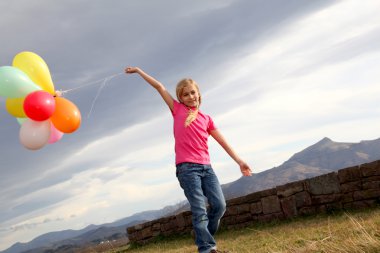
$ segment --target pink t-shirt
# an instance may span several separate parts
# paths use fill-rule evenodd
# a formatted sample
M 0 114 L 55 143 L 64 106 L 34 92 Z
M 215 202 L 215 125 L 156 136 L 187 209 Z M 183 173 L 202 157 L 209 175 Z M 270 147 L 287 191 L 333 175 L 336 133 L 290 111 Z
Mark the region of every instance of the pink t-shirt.
M 176 164 L 185 162 L 189 162 L 203 164 L 210 164 L 210 159 L 208 149 L 208 145 L 207 141 L 211 131 L 217 128 L 209 115 L 204 114 L 200 111 L 199 111 L 196 119 L 187 127 L 184 126 L 185 120 L 188 114 L 188 109 L 185 105 L 178 102 L 174 99 L 174 107 L 172 113 L 174 121 L 175 152 L 176 154 Z

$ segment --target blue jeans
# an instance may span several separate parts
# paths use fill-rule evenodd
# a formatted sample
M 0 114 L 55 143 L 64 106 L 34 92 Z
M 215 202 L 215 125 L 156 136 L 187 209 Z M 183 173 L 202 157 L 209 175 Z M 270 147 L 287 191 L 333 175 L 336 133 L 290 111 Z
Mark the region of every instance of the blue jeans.
M 219 226 L 220 220 L 226 209 L 226 202 L 220 185 L 218 179 L 210 165 L 197 164 L 193 163 L 181 163 L 176 166 L 176 174 L 181 187 L 184 191 L 185 195 L 191 206 L 193 228 L 196 236 L 195 242 L 198 247 L 198 251 L 202 253 L 207 253 L 212 249 L 216 249 L 216 243 L 214 237 L 213 237 Z M 207 198 L 209 205 L 209 210 L 207 211 L 205 198 Z

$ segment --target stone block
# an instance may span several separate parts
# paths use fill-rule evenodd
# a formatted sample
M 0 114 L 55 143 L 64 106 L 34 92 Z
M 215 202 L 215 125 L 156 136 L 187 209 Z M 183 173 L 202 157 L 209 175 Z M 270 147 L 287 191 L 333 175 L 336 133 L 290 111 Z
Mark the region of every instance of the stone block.
M 239 216 L 241 214 L 250 213 L 250 204 L 248 203 L 244 204 L 242 204 L 237 206 Z
M 192 216 L 186 215 L 185 218 L 185 226 L 187 227 L 192 226 Z
M 152 229 L 153 231 L 157 231 L 161 230 L 161 224 L 159 222 L 155 222 L 157 223 L 152 224 Z
M 372 199 L 379 198 L 380 196 L 380 189 L 369 189 L 365 190 L 359 191 L 354 192 L 353 196 L 355 201 L 358 200 Z
M 277 195 L 281 198 L 290 196 L 295 194 L 304 190 L 304 184 L 305 180 L 301 180 L 303 181 L 299 181 L 286 184 L 281 186 L 277 186 L 276 188 L 277 192 Z
M 141 235 L 141 236 L 143 239 L 152 237 L 153 235 L 151 227 L 147 227 L 143 229 L 142 228 Z
M 249 194 L 244 197 L 245 201 L 245 203 L 249 203 L 256 202 L 260 200 L 262 196 L 261 195 L 259 192 L 257 192 Z
M 244 223 L 252 220 L 251 214 L 250 213 L 247 213 L 239 215 L 236 217 L 236 223 Z
M 277 191 L 276 188 L 271 188 L 273 189 L 267 189 L 259 192 L 256 194 L 259 194 L 261 198 L 273 195 L 277 195 Z
M 129 235 L 128 233 L 128 238 L 131 242 L 135 242 L 137 238 L 136 237 L 136 233 L 130 233 Z
M 179 228 L 184 228 L 186 225 L 185 218 L 181 212 L 180 214 L 176 215 L 175 218 L 176 222 L 176 226 Z
M 222 218 L 221 223 L 222 221 L 222 224 L 228 225 L 235 224 L 236 222 L 236 216 L 227 216 L 229 217 Z
M 354 200 L 353 196 L 353 192 L 349 192 L 347 193 L 343 193 L 342 196 L 341 202 L 344 203 L 353 202 Z
M 312 178 L 306 180 L 306 183 L 308 191 L 313 195 L 332 194 L 336 193 L 340 193 L 340 185 L 337 173 L 333 172 L 334 173 L 331 173 Z
M 233 206 L 228 206 L 226 209 L 226 211 L 224 215 L 227 216 L 231 216 L 231 215 L 233 216 L 238 214 L 238 206 L 236 205 L 231 205 Z
M 361 173 L 363 177 L 375 176 L 379 176 L 380 174 L 380 161 L 373 161 L 375 162 L 368 163 L 361 165 L 360 166 Z
M 341 189 L 342 193 L 346 193 L 355 191 L 363 189 L 362 188 L 362 182 L 360 181 L 354 181 L 352 182 L 342 183 L 341 185 Z
M 233 205 L 237 205 L 240 204 L 245 203 L 244 195 L 243 197 L 239 197 L 227 200 L 226 203 L 227 206 Z
M 311 199 L 313 205 L 317 205 L 329 203 L 336 202 L 340 202 L 342 199 L 342 194 L 331 194 L 329 195 L 324 195 L 312 196 Z
M 281 212 L 281 207 L 279 199 L 277 195 L 273 195 L 271 196 L 265 197 L 261 199 L 261 201 L 264 215 L 265 214 L 267 214 Z
M 362 188 L 364 189 L 362 190 L 373 189 L 380 189 L 380 181 L 366 181 L 368 182 L 363 182 Z
M 353 166 L 355 167 L 351 167 L 339 170 L 338 173 L 338 177 L 341 184 L 344 183 L 354 181 L 359 181 L 361 177 L 361 172 L 359 166 Z
M 250 207 L 251 213 L 252 214 L 258 214 L 262 213 L 262 205 L 261 200 L 260 202 L 253 203 L 252 202 Z
M 310 206 L 311 204 L 311 198 L 309 193 L 305 191 L 297 193 L 294 195 L 296 203 L 296 207 L 298 208 L 306 206 Z
M 284 198 L 280 200 L 281 204 L 282 210 L 286 218 L 289 218 L 297 216 L 296 200 L 294 195 L 286 198 Z

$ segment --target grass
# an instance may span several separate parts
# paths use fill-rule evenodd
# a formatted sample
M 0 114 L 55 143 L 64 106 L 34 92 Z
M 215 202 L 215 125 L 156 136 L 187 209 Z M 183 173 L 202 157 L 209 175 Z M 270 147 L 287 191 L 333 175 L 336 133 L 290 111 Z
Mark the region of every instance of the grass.
M 315 216 L 297 218 L 292 220 L 275 222 L 263 224 L 256 224 L 242 229 L 224 230 L 219 231 L 216 237 L 219 249 L 224 250 L 228 250 L 232 253 L 254 252 L 259 253 L 354 253 L 371 253 L 380 252 L 380 207 L 366 210 L 347 212 L 341 212 L 333 214 L 323 214 Z M 196 247 L 190 235 L 180 236 L 160 238 L 149 244 L 142 246 L 133 245 L 116 248 L 105 252 L 112 253 L 138 253 L 142 252 L 147 253 L 159 252 L 172 253 L 192 253 L 197 252 Z

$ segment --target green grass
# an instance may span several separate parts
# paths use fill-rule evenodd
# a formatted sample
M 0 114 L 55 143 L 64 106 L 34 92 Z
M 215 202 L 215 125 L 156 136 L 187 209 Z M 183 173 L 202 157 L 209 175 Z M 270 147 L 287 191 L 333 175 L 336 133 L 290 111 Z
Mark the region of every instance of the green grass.
M 323 214 L 314 216 L 298 218 L 292 220 L 275 222 L 263 224 L 256 224 L 242 229 L 224 230 L 219 231 L 216 237 L 219 249 L 224 250 L 228 250 L 232 253 L 241 253 L 245 252 L 266 253 L 334 253 L 338 252 L 357 253 L 361 252 L 370 253 L 380 252 L 380 208 L 373 208 L 365 210 L 348 212 L 341 212 L 333 214 Z M 196 247 L 190 235 L 172 237 L 160 238 L 149 244 L 142 246 L 133 245 L 116 248 L 105 252 L 124 253 L 137 253 L 141 252 L 148 253 L 158 252 L 173 253 L 190 253 L 197 252 Z

